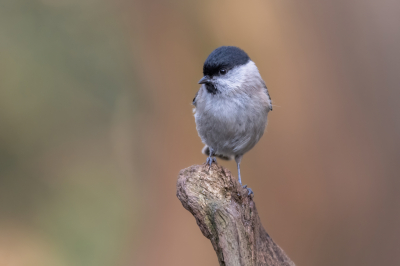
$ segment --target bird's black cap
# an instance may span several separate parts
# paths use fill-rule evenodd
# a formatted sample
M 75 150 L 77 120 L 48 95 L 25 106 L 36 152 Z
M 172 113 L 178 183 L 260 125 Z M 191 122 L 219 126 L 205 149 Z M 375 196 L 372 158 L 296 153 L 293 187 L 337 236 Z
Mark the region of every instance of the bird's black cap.
M 218 74 L 219 70 L 223 68 L 229 70 L 236 66 L 243 65 L 250 61 L 249 57 L 244 51 L 237 47 L 231 46 L 221 46 L 213 51 L 207 58 L 204 64 L 203 69 L 203 74 L 205 75 L 212 76 Z

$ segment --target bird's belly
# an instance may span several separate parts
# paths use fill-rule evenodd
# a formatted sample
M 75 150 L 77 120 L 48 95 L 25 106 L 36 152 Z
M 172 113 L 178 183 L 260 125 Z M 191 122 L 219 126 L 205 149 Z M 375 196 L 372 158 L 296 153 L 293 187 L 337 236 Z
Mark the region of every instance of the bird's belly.
M 197 112 L 195 118 L 198 132 L 203 142 L 214 150 L 218 154 L 229 156 L 242 155 L 251 149 L 259 140 L 263 134 L 267 121 L 267 115 L 268 111 L 266 109 L 256 110 L 241 110 L 241 108 L 229 108 L 214 110 L 211 108 L 210 110 L 202 112 L 200 116 Z

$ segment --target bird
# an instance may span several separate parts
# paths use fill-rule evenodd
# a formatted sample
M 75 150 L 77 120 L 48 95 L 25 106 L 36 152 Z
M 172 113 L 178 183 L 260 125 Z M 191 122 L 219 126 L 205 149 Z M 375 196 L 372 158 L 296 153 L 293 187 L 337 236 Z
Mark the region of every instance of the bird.
M 212 51 L 206 59 L 203 66 L 203 76 L 198 83 L 202 85 L 193 99 L 193 109 L 197 132 L 202 141 L 205 145 L 202 151 L 207 157 L 206 163 L 211 166 L 216 160 L 215 156 L 225 160 L 235 159 L 238 173 L 238 181 L 243 187 L 248 189 L 248 195 L 253 194 L 252 189 L 242 185 L 240 170 L 240 164 L 244 154 L 251 150 L 258 142 L 263 135 L 267 124 L 268 113 L 273 109 L 270 95 L 257 67 L 245 51 L 235 46 L 221 46 Z

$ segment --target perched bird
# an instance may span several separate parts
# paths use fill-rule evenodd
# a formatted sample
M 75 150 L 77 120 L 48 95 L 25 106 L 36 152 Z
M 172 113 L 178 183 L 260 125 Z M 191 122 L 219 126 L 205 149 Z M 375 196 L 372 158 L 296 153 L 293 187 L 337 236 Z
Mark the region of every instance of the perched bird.
M 268 113 L 272 110 L 271 100 L 266 86 L 255 64 L 244 51 L 237 47 L 231 46 L 223 46 L 214 50 L 205 61 L 203 68 L 203 76 L 198 83 L 202 84 L 193 101 L 196 126 L 199 136 L 204 144 L 203 153 L 208 155 L 207 163 L 211 165 L 216 160 L 214 156 L 229 160 L 234 158 L 237 164 L 239 182 L 241 185 L 240 165 L 243 155 L 254 147 L 263 135 L 267 122 Z M 253 193 L 249 187 L 249 194 Z

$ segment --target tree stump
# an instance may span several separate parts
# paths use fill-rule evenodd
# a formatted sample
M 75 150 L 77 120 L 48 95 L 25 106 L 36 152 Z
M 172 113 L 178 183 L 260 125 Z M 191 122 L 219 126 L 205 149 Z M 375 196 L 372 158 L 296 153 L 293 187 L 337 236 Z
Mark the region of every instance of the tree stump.
M 253 195 L 248 195 L 248 190 L 242 187 L 239 183 L 236 178 L 232 178 L 230 171 L 214 163 L 211 166 L 207 165 L 197 165 L 181 170 L 179 176 L 177 183 L 177 196 L 185 209 L 186 209 L 194 216 L 199 227 L 204 236 L 210 240 L 217 255 L 218 259 L 220 265 L 233 266 L 259 266 L 263 265 L 274 266 L 293 266 L 295 265 L 284 252 L 271 238 L 264 229 L 262 225 L 253 199 Z

